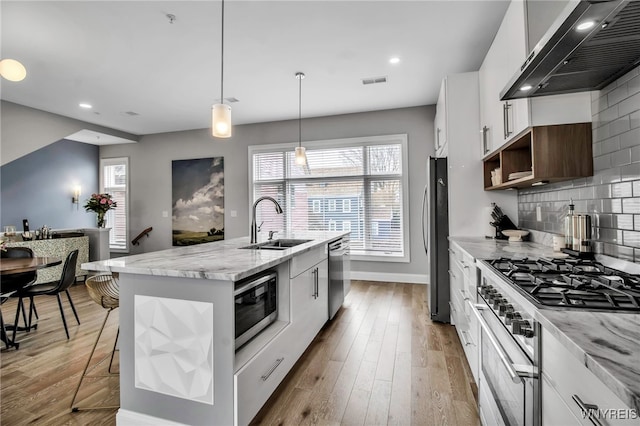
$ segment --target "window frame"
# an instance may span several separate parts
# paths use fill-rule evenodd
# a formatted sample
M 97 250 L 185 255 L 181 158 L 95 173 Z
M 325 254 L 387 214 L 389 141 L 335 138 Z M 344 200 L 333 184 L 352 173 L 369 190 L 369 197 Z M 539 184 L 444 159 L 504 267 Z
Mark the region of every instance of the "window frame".
M 401 145 L 401 163 L 402 171 L 399 177 L 401 183 L 402 211 L 402 245 L 403 249 L 402 254 L 386 254 L 371 252 L 363 254 L 357 254 L 352 251 L 351 259 L 358 261 L 376 261 L 406 263 L 410 263 L 410 235 L 409 208 L 409 176 L 408 143 L 407 134 L 393 134 L 387 135 L 308 141 L 302 143 L 309 150 L 315 149 L 342 148 L 357 146 L 367 146 L 397 144 Z M 256 145 L 249 145 L 248 150 L 248 188 L 249 204 L 253 203 L 254 185 L 254 169 L 253 158 L 254 154 L 281 151 L 293 151 L 299 143 L 283 143 Z M 283 177 L 281 181 L 286 182 L 289 178 Z M 367 182 L 368 178 L 365 178 L 365 189 Z
M 99 185 L 101 194 L 102 193 L 106 192 L 104 182 L 104 168 L 107 166 L 111 166 L 124 164 L 126 169 L 125 184 L 125 243 L 124 248 L 112 246 L 110 236 L 109 239 L 109 251 L 116 253 L 129 253 L 131 248 L 129 239 L 130 223 L 129 205 L 130 203 L 130 177 L 131 171 L 130 166 L 129 157 L 109 157 L 107 158 L 100 158 L 100 164 Z

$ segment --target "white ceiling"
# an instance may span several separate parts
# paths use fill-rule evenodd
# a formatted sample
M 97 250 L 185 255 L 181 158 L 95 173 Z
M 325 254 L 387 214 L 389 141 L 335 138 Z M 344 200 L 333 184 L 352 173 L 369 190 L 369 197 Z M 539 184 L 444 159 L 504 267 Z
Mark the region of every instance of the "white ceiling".
M 447 74 L 477 70 L 496 32 L 509 2 L 503 1 L 268 1 L 226 0 L 225 5 L 225 53 L 224 96 L 240 99 L 232 104 L 234 125 L 288 119 L 298 117 L 298 82 L 294 75 L 298 70 L 307 74 L 302 83 L 302 116 L 307 117 L 435 104 L 441 80 Z M 18 59 L 27 67 L 27 79 L 16 84 L 2 79 L 1 99 L 138 135 L 209 127 L 211 106 L 220 97 L 220 1 L 13 1 L 1 0 L 1 57 Z M 360 79 L 383 76 L 389 78 L 386 84 L 363 85 Z M 94 105 L 92 111 L 78 108 L 80 101 Z M 396 66 L 387 62 L 392 55 L 402 59 Z M 176 15 L 172 25 L 166 14 Z

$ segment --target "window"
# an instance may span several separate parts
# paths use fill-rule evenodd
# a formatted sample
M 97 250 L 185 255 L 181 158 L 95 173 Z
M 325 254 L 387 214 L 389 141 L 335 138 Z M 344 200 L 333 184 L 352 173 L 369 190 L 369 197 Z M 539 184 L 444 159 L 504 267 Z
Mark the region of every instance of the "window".
M 112 158 L 101 160 L 100 192 L 112 194 L 113 199 L 117 204 L 117 208 L 108 211 L 105 216 L 107 221 L 107 227 L 111 228 L 109 235 L 110 250 L 117 252 L 128 252 L 128 241 L 128 191 L 129 187 L 128 180 L 129 173 L 128 158 Z
M 296 165 L 294 159 L 295 144 L 261 145 L 249 147 L 251 163 L 249 180 L 252 202 L 262 196 L 268 195 L 277 199 L 284 209 L 284 214 L 278 216 L 273 208 L 257 207 L 257 223 L 265 222 L 263 230 L 330 231 L 340 228 L 351 233 L 351 250 L 354 259 L 369 260 L 409 261 L 408 214 L 407 140 L 406 135 L 385 136 L 306 142 L 307 165 L 303 167 Z

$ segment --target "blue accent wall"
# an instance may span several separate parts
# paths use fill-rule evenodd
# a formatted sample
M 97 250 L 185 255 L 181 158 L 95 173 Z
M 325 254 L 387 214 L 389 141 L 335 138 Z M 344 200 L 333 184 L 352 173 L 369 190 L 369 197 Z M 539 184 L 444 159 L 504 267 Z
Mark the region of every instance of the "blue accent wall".
M 95 213 L 84 212 L 83 205 L 93 192 L 97 192 L 99 187 L 99 146 L 71 141 L 63 139 L 0 167 L 0 226 L 15 225 L 17 232 L 22 232 L 22 220 L 25 218 L 29 220 L 31 231 L 46 225 L 54 229 L 96 227 Z M 79 205 L 72 204 L 73 188 L 80 184 L 82 192 Z

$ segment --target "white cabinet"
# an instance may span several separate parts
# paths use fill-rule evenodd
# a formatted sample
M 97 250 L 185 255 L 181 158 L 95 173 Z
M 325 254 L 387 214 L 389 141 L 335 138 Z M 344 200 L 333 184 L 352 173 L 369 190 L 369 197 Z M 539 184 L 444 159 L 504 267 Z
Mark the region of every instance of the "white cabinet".
M 328 262 L 326 246 L 321 246 L 296 256 L 289 261 L 288 274 L 279 275 L 279 286 L 289 285 L 289 292 L 281 292 L 287 296 L 279 299 L 281 308 L 286 303 L 289 314 L 289 323 L 236 372 L 234 377 L 235 391 L 234 397 L 235 401 L 234 411 L 236 424 L 244 425 L 250 422 L 319 332 L 328 319 Z
M 590 421 L 588 415 L 590 411 L 601 424 L 612 426 L 617 425 L 638 425 L 638 418 L 628 418 L 633 416 L 615 415 L 619 413 L 631 413 L 631 408 L 627 406 L 583 364 L 584 360 L 575 356 L 554 336 L 547 330 L 542 328 L 542 358 L 541 362 L 542 376 L 542 404 L 543 418 L 542 426 L 548 426 L 562 424 L 568 424 L 562 419 L 574 419 L 578 422 L 571 423 L 589 426 L 599 423 Z
M 292 326 L 296 331 L 298 335 L 296 345 L 301 347 L 300 354 L 304 351 L 328 319 L 328 260 L 325 259 L 291 279 L 291 290 L 292 298 L 291 315 Z
M 533 126 L 587 122 L 591 122 L 591 101 L 589 92 L 504 101 L 500 101 L 500 93 L 511 79 L 520 69 L 528 54 L 525 4 L 523 0 L 512 0 L 500 27 L 479 71 L 480 93 L 480 131 L 483 156 L 497 149 L 527 128 Z
M 434 124 L 434 136 L 436 157 L 447 157 L 448 153 L 447 136 L 447 108 L 446 85 L 446 80 L 442 80 L 441 86 L 436 107 L 436 114 Z
M 454 242 L 450 242 L 450 295 L 451 321 L 457 332 L 475 381 L 478 382 L 479 374 L 479 349 L 480 329 L 476 318 L 471 309 L 471 304 L 476 302 L 477 271 L 474 258 Z

